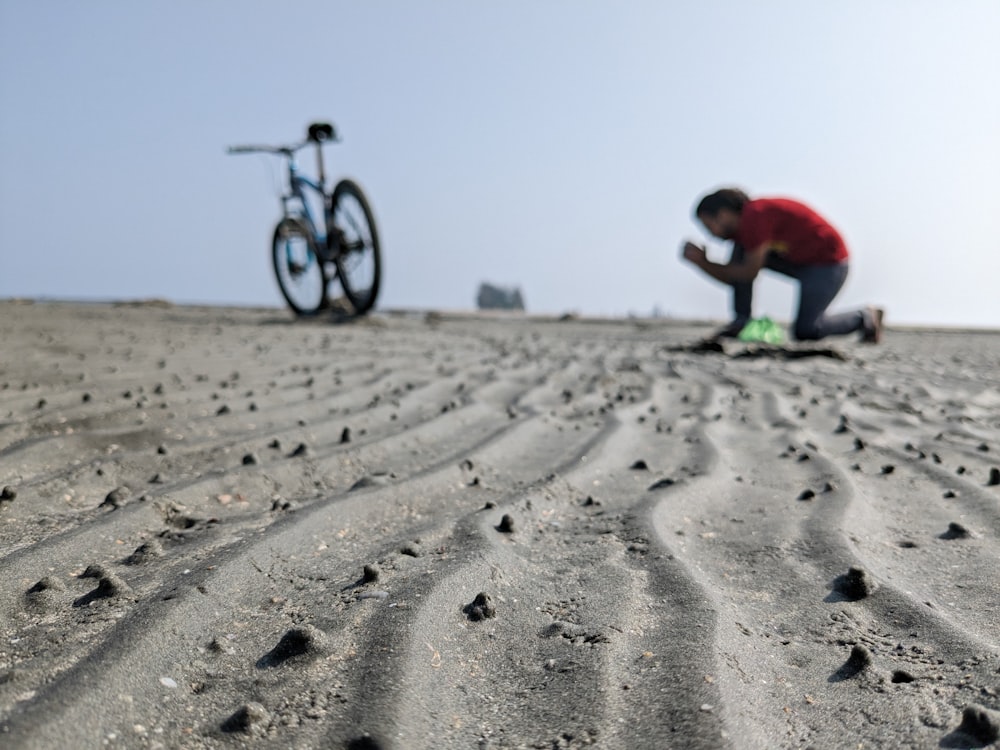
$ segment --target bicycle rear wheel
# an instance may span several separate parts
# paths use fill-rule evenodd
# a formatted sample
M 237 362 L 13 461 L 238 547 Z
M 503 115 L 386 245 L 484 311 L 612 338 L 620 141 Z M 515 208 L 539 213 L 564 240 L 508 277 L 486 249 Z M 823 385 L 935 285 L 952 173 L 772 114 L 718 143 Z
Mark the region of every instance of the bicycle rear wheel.
M 315 314 L 327 305 L 327 291 L 328 279 L 319 255 L 313 235 L 306 223 L 294 217 L 286 217 L 279 222 L 274 232 L 272 257 L 275 274 L 282 294 L 288 304 L 297 315 L 303 316 Z
M 343 290 L 358 315 L 368 312 L 374 305 L 380 288 L 381 266 L 379 240 L 374 218 L 368 202 L 360 187 L 353 181 L 346 179 L 337 184 L 332 195 L 330 224 L 338 246 L 334 254 L 334 260 Z

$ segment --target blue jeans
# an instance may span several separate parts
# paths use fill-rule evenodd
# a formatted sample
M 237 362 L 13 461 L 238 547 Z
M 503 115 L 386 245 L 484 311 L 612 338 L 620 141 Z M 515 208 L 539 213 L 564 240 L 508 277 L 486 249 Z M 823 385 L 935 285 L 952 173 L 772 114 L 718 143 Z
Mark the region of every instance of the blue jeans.
M 847 262 L 825 265 L 800 265 L 791 263 L 778 253 L 769 252 L 765 261 L 765 267 L 797 280 L 800 286 L 799 304 L 793 329 L 794 338 L 798 340 L 817 340 L 832 335 L 843 335 L 864 329 L 867 323 L 866 311 L 857 311 L 832 315 L 826 314 L 826 310 L 846 281 L 849 267 Z M 752 316 L 753 281 L 733 284 L 733 307 L 737 320 L 749 320 Z M 730 263 L 741 263 L 745 252 L 742 246 L 734 243 Z

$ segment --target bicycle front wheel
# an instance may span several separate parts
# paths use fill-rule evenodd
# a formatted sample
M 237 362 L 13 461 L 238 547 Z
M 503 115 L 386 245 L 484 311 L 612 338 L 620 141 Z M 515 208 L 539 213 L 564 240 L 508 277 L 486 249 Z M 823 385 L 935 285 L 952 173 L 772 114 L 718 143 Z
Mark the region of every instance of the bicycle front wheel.
M 372 211 L 362 190 L 355 182 L 345 179 L 337 184 L 332 195 L 330 224 L 337 240 L 337 250 L 334 254 L 334 260 L 343 290 L 358 315 L 368 312 L 374 305 L 379 291 L 381 272 L 381 261 L 378 235 Z
M 272 258 L 276 277 L 283 296 L 290 307 L 298 315 L 303 316 L 315 314 L 327 305 L 327 291 L 328 279 L 318 253 L 314 237 L 307 224 L 295 217 L 285 217 L 277 226 L 274 233 Z

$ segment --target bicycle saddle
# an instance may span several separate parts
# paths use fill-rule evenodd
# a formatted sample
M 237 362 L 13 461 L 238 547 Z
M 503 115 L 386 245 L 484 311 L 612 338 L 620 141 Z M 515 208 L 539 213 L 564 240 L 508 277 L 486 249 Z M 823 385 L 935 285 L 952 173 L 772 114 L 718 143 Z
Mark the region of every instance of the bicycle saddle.
M 308 130 L 308 140 L 319 143 L 329 140 L 336 140 L 336 135 L 333 125 L 329 123 L 314 123 L 309 125 Z

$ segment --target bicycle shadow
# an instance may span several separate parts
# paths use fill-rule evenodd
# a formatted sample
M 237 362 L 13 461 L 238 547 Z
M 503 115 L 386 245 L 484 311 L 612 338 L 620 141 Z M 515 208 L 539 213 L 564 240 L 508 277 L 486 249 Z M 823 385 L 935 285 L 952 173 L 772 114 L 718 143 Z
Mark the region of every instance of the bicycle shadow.
M 358 314 L 345 298 L 336 298 L 314 313 L 307 315 L 297 315 L 290 310 L 260 321 L 260 325 L 289 325 L 287 324 L 324 326 L 331 325 L 362 325 L 372 327 L 380 327 L 384 326 L 384 321 L 371 317 L 368 313 Z

